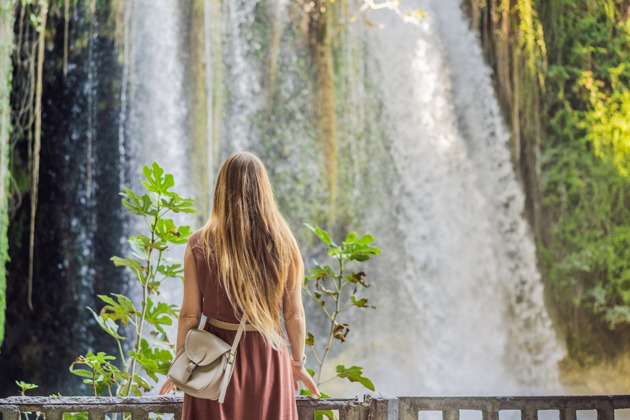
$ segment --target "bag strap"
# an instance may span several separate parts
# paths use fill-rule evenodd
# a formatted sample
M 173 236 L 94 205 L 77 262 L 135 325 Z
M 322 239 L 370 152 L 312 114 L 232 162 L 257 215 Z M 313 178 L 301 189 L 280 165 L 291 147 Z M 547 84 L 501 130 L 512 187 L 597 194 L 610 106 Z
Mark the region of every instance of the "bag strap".
M 232 375 L 236 358 L 236 354 L 237 348 L 244 330 L 245 330 L 245 325 L 247 321 L 247 316 L 244 314 L 242 318 L 230 351 L 228 357 L 228 361 L 226 365 L 226 370 L 224 374 L 221 382 L 219 399 L 218 400 L 219 403 L 223 403 L 228 385 Z
M 231 348 L 231 352 L 234 356 L 236 355 L 236 351 L 242 335 L 245 329 L 245 327 L 247 320 L 247 316 L 244 314 L 239 325 L 239 327 L 233 343 Z

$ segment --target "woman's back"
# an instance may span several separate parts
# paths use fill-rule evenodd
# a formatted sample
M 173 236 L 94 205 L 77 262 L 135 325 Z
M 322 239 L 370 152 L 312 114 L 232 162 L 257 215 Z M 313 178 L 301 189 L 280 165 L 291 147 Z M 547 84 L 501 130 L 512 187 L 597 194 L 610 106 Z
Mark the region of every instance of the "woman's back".
M 225 401 L 222 405 L 216 401 L 195 398 L 185 395 L 182 419 L 199 420 L 204 419 L 221 420 L 255 419 L 265 420 L 276 419 L 280 420 L 297 419 L 297 411 L 295 403 L 290 355 L 285 344 L 279 350 L 275 350 L 265 342 L 264 338 L 258 331 L 247 331 L 242 338 L 237 352 L 233 377 L 227 389 Z M 199 242 L 201 231 L 197 231 L 189 238 L 189 246 L 195 259 L 199 289 L 203 298 L 202 313 L 209 318 L 231 323 L 239 323 L 238 319 L 223 287 L 217 276 L 212 259 L 207 263 Z M 213 333 L 228 343 L 233 343 L 236 332 L 216 327 L 205 322 L 204 329 Z
M 189 239 L 189 245 L 195 260 L 200 292 L 203 298 L 202 309 L 203 316 L 220 320 L 225 322 L 236 323 L 240 322 L 234 311 L 226 292 L 217 275 L 216 263 L 213 257 L 206 260 L 206 253 L 200 240 L 201 238 L 202 230 L 198 230 L 191 235 Z M 212 241 L 208 244 L 212 247 Z M 211 250 L 210 255 L 213 255 Z

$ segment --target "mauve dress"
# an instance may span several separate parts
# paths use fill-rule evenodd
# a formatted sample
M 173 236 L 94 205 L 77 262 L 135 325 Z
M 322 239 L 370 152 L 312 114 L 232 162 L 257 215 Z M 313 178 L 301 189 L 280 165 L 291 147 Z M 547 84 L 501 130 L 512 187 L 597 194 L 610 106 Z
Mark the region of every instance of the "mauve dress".
M 293 384 L 290 356 L 287 346 L 283 345 L 281 351 L 274 350 L 270 345 L 266 345 L 262 335 L 256 331 L 246 331 L 242 337 L 237 350 L 234 372 L 223 404 L 211 400 L 192 397 L 188 395 L 184 396 L 182 420 L 298 420 Z M 201 233 L 200 229 L 190 236 L 189 242 L 197 265 L 197 275 L 201 294 L 203 298 L 202 312 L 208 318 L 214 318 L 226 322 L 239 323 L 223 287 L 218 279 L 213 261 L 208 265 L 198 244 Z M 229 344 L 233 342 L 236 332 L 218 328 L 206 323 L 203 328 L 217 335 Z

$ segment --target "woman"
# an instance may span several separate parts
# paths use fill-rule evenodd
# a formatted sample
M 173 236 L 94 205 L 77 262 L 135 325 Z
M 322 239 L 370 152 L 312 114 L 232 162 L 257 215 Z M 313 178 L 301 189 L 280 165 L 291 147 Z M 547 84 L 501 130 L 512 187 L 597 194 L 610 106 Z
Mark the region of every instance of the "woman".
M 294 391 L 298 389 L 298 381 L 302 381 L 313 394 L 319 395 L 316 385 L 305 369 L 305 320 L 301 294 L 303 271 L 302 259 L 295 239 L 277 207 L 267 173 L 260 159 L 247 151 L 231 154 L 221 167 L 216 184 L 211 214 L 205 226 L 189 238 L 184 264 L 184 296 L 178 322 L 177 351 L 182 348 L 188 331 L 199 326 L 202 313 L 207 317 L 204 328 L 231 344 L 234 339 L 241 317 L 246 314 L 248 327 L 238 346 L 234 372 L 223 403 L 184 395 L 183 419 L 269 420 L 298 419 Z M 163 394 L 173 391 L 173 384 L 168 378 L 159 394 Z M 283 316 L 291 352 L 289 353 L 282 331 Z

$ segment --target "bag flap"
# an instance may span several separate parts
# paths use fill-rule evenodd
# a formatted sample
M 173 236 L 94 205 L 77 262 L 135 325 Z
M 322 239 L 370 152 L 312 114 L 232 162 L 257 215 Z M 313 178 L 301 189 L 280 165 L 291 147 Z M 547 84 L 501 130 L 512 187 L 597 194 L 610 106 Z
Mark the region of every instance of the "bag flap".
M 188 358 L 196 364 L 200 366 L 204 366 L 209 364 L 219 358 L 225 353 L 231 351 L 231 346 L 221 339 L 213 334 L 204 330 L 192 329 L 187 334 L 185 342 L 185 350 Z

